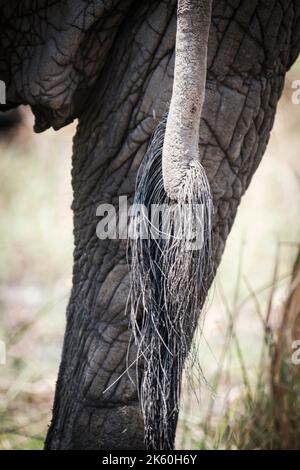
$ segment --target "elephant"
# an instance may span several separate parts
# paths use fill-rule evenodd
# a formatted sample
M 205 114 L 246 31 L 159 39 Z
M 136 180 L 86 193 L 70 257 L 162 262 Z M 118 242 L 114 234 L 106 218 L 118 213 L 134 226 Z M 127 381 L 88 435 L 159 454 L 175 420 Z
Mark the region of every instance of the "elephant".
M 19 2 L 1 2 L 1 25 L 0 80 L 6 84 L 6 103 L 1 105 L 3 112 L 23 104 L 30 105 L 35 117 L 34 131 L 42 132 L 51 126 L 56 130 L 79 118 L 73 143 L 72 172 L 74 227 L 74 247 L 73 284 L 67 311 L 67 322 L 54 402 L 52 420 L 45 442 L 45 449 L 114 449 L 173 448 L 179 407 L 174 408 L 168 430 L 169 436 L 155 442 L 145 439 L 145 404 L 141 404 L 140 391 L 147 365 L 141 361 L 136 368 L 138 346 L 132 339 L 132 331 L 127 314 L 128 298 L 132 282 L 127 262 L 127 241 L 121 238 L 99 240 L 96 231 L 98 220 L 96 214 L 100 204 L 117 205 L 119 196 L 126 196 L 133 202 L 136 192 L 136 179 L 153 134 L 171 110 L 172 101 L 177 92 L 173 73 L 178 50 L 175 46 L 177 20 L 177 0 L 47 0 Z M 200 310 L 217 269 L 240 202 L 264 154 L 273 124 L 286 73 L 295 61 L 300 51 L 300 0 L 216 0 L 212 2 L 190 0 L 191 18 L 198 18 L 197 9 L 201 4 L 199 48 L 195 50 L 203 55 L 199 69 L 193 60 L 186 62 L 187 77 L 197 89 L 193 140 L 196 136 L 200 163 L 208 182 L 212 198 L 210 268 L 197 305 Z M 176 159 L 164 165 L 165 190 L 174 197 L 173 169 Z M 176 121 L 167 136 L 168 126 L 159 137 L 172 147 L 172 135 L 177 132 Z M 182 367 L 174 375 L 179 397 Z M 189 349 L 194 323 L 187 342 Z M 201 21 L 209 15 L 209 23 Z

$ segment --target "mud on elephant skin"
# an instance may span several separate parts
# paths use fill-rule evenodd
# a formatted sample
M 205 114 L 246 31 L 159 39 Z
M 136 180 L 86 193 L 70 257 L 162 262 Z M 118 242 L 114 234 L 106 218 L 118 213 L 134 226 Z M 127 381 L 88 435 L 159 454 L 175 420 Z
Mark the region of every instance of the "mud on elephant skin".
M 116 204 L 120 194 L 133 198 L 137 171 L 155 127 L 167 111 L 172 92 L 177 0 L 96 0 L 20 2 L 1 2 L 0 77 L 7 86 L 7 109 L 22 103 L 30 104 L 36 117 L 35 130 L 41 131 L 52 125 L 56 130 L 78 116 L 79 122 L 74 141 L 72 174 L 75 248 L 74 253 L 73 286 L 67 313 L 67 324 L 51 424 L 46 441 L 46 449 L 135 449 L 144 447 L 144 426 L 137 392 L 135 369 L 124 375 L 127 354 L 130 364 L 137 354 L 133 345 L 128 353 L 130 333 L 125 312 L 129 288 L 129 279 L 126 261 L 126 242 L 121 240 L 99 240 L 96 235 L 96 208 L 101 203 Z M 262 157 L 268 141 L 286 72 L 298 56 L 300 45 L 300 0 L 256 0 L 249 2 L 238 0 L 218 0 L 213 3 L 208 49 L 206 88 L 199 133 L 200 158 L 209 180 L 214 204 L 213 227 L 213 264 L 216 271 L 240 201 Z

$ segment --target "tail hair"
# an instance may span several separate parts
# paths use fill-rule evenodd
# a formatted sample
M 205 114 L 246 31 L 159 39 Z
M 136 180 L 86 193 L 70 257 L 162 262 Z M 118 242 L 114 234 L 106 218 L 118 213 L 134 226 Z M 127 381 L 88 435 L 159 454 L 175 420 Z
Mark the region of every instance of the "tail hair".
M 173 449 L 178 415 L 182 372 L 189 353 L 194 332 L 196 328 L 211 271 L 211 227 L 212 199 L 209 184 L 204 170 L 199 161 L 195 162 L 187 172 L 177 201 L 170 200 L 164 189 L 162 173 L 162 152 L 166 123 L 164 118 L 157 128 L 141 166 L 138 176 L 134 202 L 134 207 L 146 207 L 147 211 L 136 210 L 131 222 L 134 233 L 138 232 L 142 226 L 147 226 L 158 233 L 153 237 L 131 237 L 131 270 L 131 324 L 135 341 L 138 349 L 137 357 L 143 362 L 143 374 L 139 392 L 145 431 L 145 445 L 146 449 L 163 450 Z M 158 228 L 153 226 L 150 216 L 156 209 L 158 205 L 166 208 L 167 216 L 175 213 L 183 236 L 175 232 L 174 219 L 168 226 L 166 234 L 163 220 L 159 222 Z M 193 228 L 202 232 L 201 246 L 191 249 L 191 241 L 186 232 Z

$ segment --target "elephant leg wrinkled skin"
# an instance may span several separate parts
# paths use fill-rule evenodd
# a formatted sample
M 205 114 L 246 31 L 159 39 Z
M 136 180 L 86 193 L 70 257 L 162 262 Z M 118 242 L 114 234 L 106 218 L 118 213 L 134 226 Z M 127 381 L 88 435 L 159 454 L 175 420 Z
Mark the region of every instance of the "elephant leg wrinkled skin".
M 73 286 L 67 313 L 67 324 L 51 423 L 46 440 L 46 449 L 136 449 L 144 447 L 144 428 L 137 391 L 140 374 L 134 366 L 125 372 L 128 364 L 134 363 L 136 351 L 133 345 L 129 347 L 131 335 L 126 311 L 129 288 L 129 278 L 126 257 L 126 240 L 99 240 L 96 235 L 97 218 L 96 211 L 99 204 L 112 204 L 117 208 L 119 195 L 133 197 L 137 170 L 146 151 L 150 138 L 158 123 L 168 110 L 172 91 L 177 0 L 93 0 L 73 2 L 50 2 L 44 15 L 42 6 L 30 15 L 27 9 L 36 2 L 27 2 L 17 11 L 6 12 L 2 19 L 13 24 L 1 40 L 6 53 L 0 56 L 0 77 L 13 84 L 7 88 L 10 105 L 29 102 L 36 116 L 36 130 L 41 131 L 52 125 L 55 129 L 63 126 L 75 117 L 80 117 L 74 143 L 72 179 L 74 195 L 73 203 L 75 248 L 74 253 Z M 298 55 L 300 43 L 300 0 L 219 0 L 213 2 L 208 47 L 206 89 L 200 124 L 200 158 L 209 180 L 213 197 L 213 257 L 214 273 L 217 268 L 240 201 L 261 159 L 267 144 L 287 71 Z M 42 24 L 36 37 L 26 22 Z M 25 21 L 19 21 L 16 15 L 24 10 Z M 16 36 L 14 24 L 20 24 L 21 33 Z M 21 42 L 27 40 L 31 43 L 26 49 Z M 10 70 L 4 70 L 10 60 Z M 43 21 L 50 22 L 46 28 Z
M 67 315 L 68 322 L 53 414 L 53 420 L 46 443 L 46 448 L 51 449 L 77 448 L 82 449 L 122 449 L 143 448 L 143 422 L 137 394 L 136 367 L 130 368 L 130 378 L 126 373 L 118 380 L 126 368 L 126 359 L 130 336 L 128 317 L 125 313 L 129 289 L 129 279 L 126 258 L 127 240 L 99 240 L 96 235 L 96 208 L 101 204 L 111 203 L 117 208 L 119 195 L 133 197 L 136 171 L 142 158 L 146 151 L 148 142 L 157 121 L 166 111 L 172 88 L 173 53 L 176 23 L 175 16 L 175 2 L 156 2 L 148 1 L 138 7 L 120 31 L 111 55 L 113 59 L 95 87 L 94 93 L 85 113 L 80 118 L 77 133 L 74 140 L 73 168 L 72 175 L 74 195 L 73 207 L 75 244 L 73 289 Z M 135 358 L 135 351 L 131 350 L 127 361 L 129 365 Z M 117 380 L 116 384 L 103 394 L 104 390 Z M 150 40 L 145 44 L 146 37 Z

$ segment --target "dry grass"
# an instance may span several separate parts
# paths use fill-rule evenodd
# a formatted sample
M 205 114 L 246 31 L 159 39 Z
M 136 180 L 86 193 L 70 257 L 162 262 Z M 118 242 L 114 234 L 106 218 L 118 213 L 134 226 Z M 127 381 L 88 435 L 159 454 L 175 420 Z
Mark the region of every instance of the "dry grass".
M 217 366 L 215 370 L 209 370 L 206 378 L 211 387 L 206 389 L 198 401 L 190 399 L 190 392 L 185 395 L 186 401 L 183 405 L 178 443 L 181 448 L 220 449 L 300 449 L 300 400 L 299 396 L 300 374 L 300 366 L 291 361 L 294 351 L 293 342 L 300 339 L 300 256 L 298 251 L 292 272 L 284 281 L 277 277 L 280 263 L 280 254 L 286 246 L 279 244 L 275 261 L 272 284 L 259 292 L 254 292 L 246 278 L 242 279 L 249 289 L 249 295 L 241 302 L 229 307 L 227 298 L 220 284 L 218 290 L 227 317 L 220 338 L 222 342 L 216 362 Z M 256 354 L 243 343 L 243 335 L 240 323 L 241 317 L 249 311 L 252 313 L 252 324 L 259 323 L 256 340 L 253 344 Z M 242 278 L 241 271 L 237 288 Z M 263 296 L 268 290 L 268 297 Z M 278 293 L 281 299 L 278 304 Z

